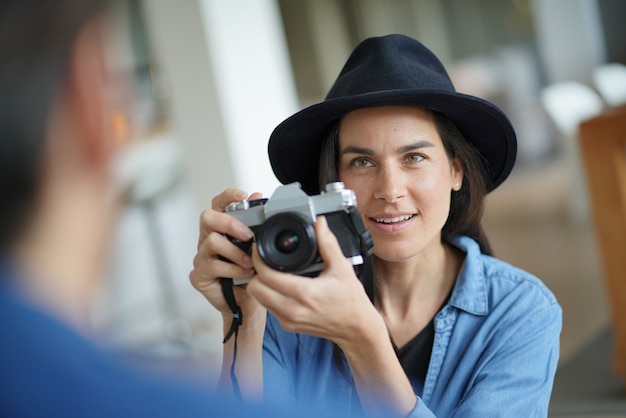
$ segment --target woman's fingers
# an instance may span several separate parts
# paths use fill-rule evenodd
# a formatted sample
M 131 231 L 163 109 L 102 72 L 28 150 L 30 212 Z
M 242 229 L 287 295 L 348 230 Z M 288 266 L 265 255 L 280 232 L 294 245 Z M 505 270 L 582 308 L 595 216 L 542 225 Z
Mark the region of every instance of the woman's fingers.
M 254 273 L 251 257 L 242 249 L 246 246 L 240 243 L 239 247 L 233 242 L 248 242 L 252 239 L 253 234 L 250 228 L 234 217 L 222 211 L 228 203 L 244 198 L 246 193 L 237 189 L 228 189 L 213 199 L 213 209 L 204 211 L 200 217 L 200 227 L 197 253 L 193 262 L 194 267 L 189 276 L 194 287 L 206 296 L 210 300 L 214 298 L 215 285 L 218 278 L 250 278 Z
M 248 197 L 249 202 L 250 201 L 255 200 L 263 198 L 263 195 L 261 193 L 257 192 L 253 193 Z
M 217 211 L 224 212 L 226 207 L 231 203 L 243 200 L 247 197 L 247 193 L 242 190 L 233 188 L 229 188 L 224 191 L 212 199 L 212 209 Z
M 314 308 L 307 303 L 307 298 L 299 297 L 294 295 L 308 287 L 313 279 L 291 275 L 286 273 L 275 272 L 279 277 L 274 277 L 275 280 L 262 280 L 259 275 L 247 285 L 247 292 L 259 303 L 271 312 L 277 318 L 284 329 L 291 332 L 302 332 L 316 334 L 313 330 L 318 327 L 310 328 L 311 318 L 319 318 L 314 312 Z M 279 285 L 275 287 L 268 284 Z M 298 288 L 302 290 L 295 290 Z
M 239 266 L 244 269 L 253 270 L 252 259 L 244 249 L 240 248 L 232 243 L 229 238 L 222 234 L 212 233 L 204 241 L 198 251 L 197 257 L 202 257 L 208 260 L 214 260 Z M 234 277 L 232 276 L 218 275 L 221 277 Z M 223 269 L 219 269 L 219 272 L 223 272 Z M 247 245 L 251 245 L 249 242 Z
M 200 218 L 200 231 L 199 235 L 198 248 L 210 233 L 214 231 L 222 234 L 226 234 L 236 239 L 245 242 L 253 238 L 253 233 L 249 227 L 234 217 L 224 212 L 226 207 L 231 203 L 243 200 L 248 195 L 244 191 L 231 188 L 214 197 L 212 201 L 212 209 L 203 211 Z M 250 196 L 249 200 L 260 199 L 263 194 L 256 192 Z
M 241 201 L 246 199 L 250 201 L 251 200 L 261 199 L 263 196 L 261 193 L 257 192 L 252 193 L 249 197 L 245 191 L 239 189 L 233 188 L 229 188 L 212 199 L 212 209 L 220 212 L 224 212 L 227 206 L 231 203 Z
M 198 249 L 212 232 L 216 232 L 221 234 L 225 234 L 243 242 L 246 242 L 252 239 L 253 233 L 251 229 L 239 220 L 227 214 L 213 210 L 207 210 L 202 212 L 200 222 L 200 231 L 198 245 Z
M 258 276 L 262 277 L 261 283 L 267 287 L 278 291 L 290 297 L 297 297 L 300 292 L 302 292 L 299 285 L 294 282 L 301 278 L 297 277 L 290 273 L 286 273 L 270 268 L 260 257 L 256 244 L 254 244 L 252 251 L 252 261 Z
M 318 250 L 326 266 L 325 270 L 328 270 L 332 266 L 338 263 L 346 261 L 337 238 L 329 227 L 325 216 L 318 216 L 315 224 L 315 228 L 318 245 Z

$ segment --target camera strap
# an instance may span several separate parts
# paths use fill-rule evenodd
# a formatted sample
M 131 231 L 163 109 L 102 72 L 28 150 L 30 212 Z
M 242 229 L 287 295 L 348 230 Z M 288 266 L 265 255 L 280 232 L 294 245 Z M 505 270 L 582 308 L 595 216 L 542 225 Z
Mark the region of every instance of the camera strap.
M 231 365 L 230 372 L 234 395 L 238 400 L 242 399 L 241 393 L 235 371 L 235 367 L 237 355 L 237 342 L 239 326 L 243 324 L 243 317 L 241 309 L 236 302 L 233 289 L 233 283 L 232 279 L 221 278 L 220 282 L 223 294 L 228 305 L 231 310 L 233 319 L 229 330 L 222 343 L 224 344 L 229 341 L 234 334 L 235 340 L 234 338 L 233 359 Z
M 373 262 L 371 256 L 367 256 L 364 260 L 364 262 L 356 272 L 358 277 L 362 283 L 369 298 L 373 305 L 374 304 L 375 298 L 374 279 Z
M 374 251 L 374 245 L 371 233 L 364 225 L 360 214 L 355 206 L 349 208 L 349 214 L 351 222 L 350 224 L 355 234 L 359 239 L 360 251 L 363 257 L 363 264 L 354 270 L 361 281 L 371 302 L 374 303 L 375 295 L 375 289 L 373 263 L 372 255 Z
M 228 332 L 223 341 L 225 344 L 235 333 L 235 338 L 236 338 L 238 331 L 239 326 L 243 324 L 243 317 L 241 309 L 237 304 L 235 298 L 233 288 L 233 283 L 232 279 L 221 278 L 220 281 L 222 287 L 222 291 L 226 301 L 228 305 L 231 310 L 233 319 L 231 326 Z

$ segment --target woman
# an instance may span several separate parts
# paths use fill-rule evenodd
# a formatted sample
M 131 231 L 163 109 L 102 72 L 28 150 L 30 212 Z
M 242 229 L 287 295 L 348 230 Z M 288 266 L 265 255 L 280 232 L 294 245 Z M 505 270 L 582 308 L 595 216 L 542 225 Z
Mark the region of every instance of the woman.
M 221 387 L 229 388 L 234 374 L 241 383 L 243 396 L 301 403 L 329 402 L 344 411 L 389 416 L 545 416 L 558 357 L 561 310 L 553 295 L 537 278 L 490 256 L 490 247 L 480 225 L 484 196 L 504 181 L 513 167 L 516 151 L 515 134 L 506 116 L 494 105 L 478 98 L 457 93 L 440 61 L 420 43 L 401 34 L 367 39 L 355 48 L 325 100 L 297 113 L 279 125 L 270 137 L 269 154 L 274 172 L 282 183 L 300 182 L 307 194 L 318 194 L 326 182 L 339 180 L 355 192 L 361 215 L 374 240 L 375 303 L 371 302 L 322 216 L 314 225 L 325 267 L 314 281 L 269 269 L 254 250 L 250 258 L 224 238 L 224 233 L 245 241 L 253 238 L 250 229 L 222 211 L 228 203 L 245 198 L 244 192 L 231 189 L 214 198 L 213 209 L 202 214 L 199 248 L 190 277 L 195 287 L 223 314 L 225 331 L 230 329 L 233 318 L 220 289 L 218 277 L 256 277 L 245 288 L 236 286 L 235 295 L 244 317 L 237 340 L 238 353 L 233 375 L 229 372 L 233 359 L 233 338 L 225 344 Z

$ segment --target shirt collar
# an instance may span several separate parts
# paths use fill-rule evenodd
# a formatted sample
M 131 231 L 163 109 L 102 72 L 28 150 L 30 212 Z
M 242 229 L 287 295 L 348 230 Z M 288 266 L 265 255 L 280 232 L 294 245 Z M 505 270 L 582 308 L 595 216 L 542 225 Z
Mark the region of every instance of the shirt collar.
M 466 236 L 459 236 L 452 239 L 450 243 L 466 253 L 465 259 L 457 278 L 449 303 L 450 305 L 475 315 L 487 315 L 489 311 L 485 272 L 482 255 L 478 243 L 472 239 Z

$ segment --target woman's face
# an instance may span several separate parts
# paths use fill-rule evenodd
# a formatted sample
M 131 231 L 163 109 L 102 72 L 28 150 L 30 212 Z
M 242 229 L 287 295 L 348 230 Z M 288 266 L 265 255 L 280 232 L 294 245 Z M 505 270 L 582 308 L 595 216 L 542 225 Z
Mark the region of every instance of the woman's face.
M 457 159 L 449 160 L 430 113 L 419 108 L 399 106 L 370 108 L 353 111 L 342 118 L 339 133 L 339 162 L 338 173 L 341 181 L 356 193 L 359 210 L 367 227 L 373 235 L 376 257 L 386 261 L 405 261 L 418 254 L 431 245 L 440 245 L 442 229 L 448 217 L 452 190 L 458 190 L 463 176 L 461 165 Z

